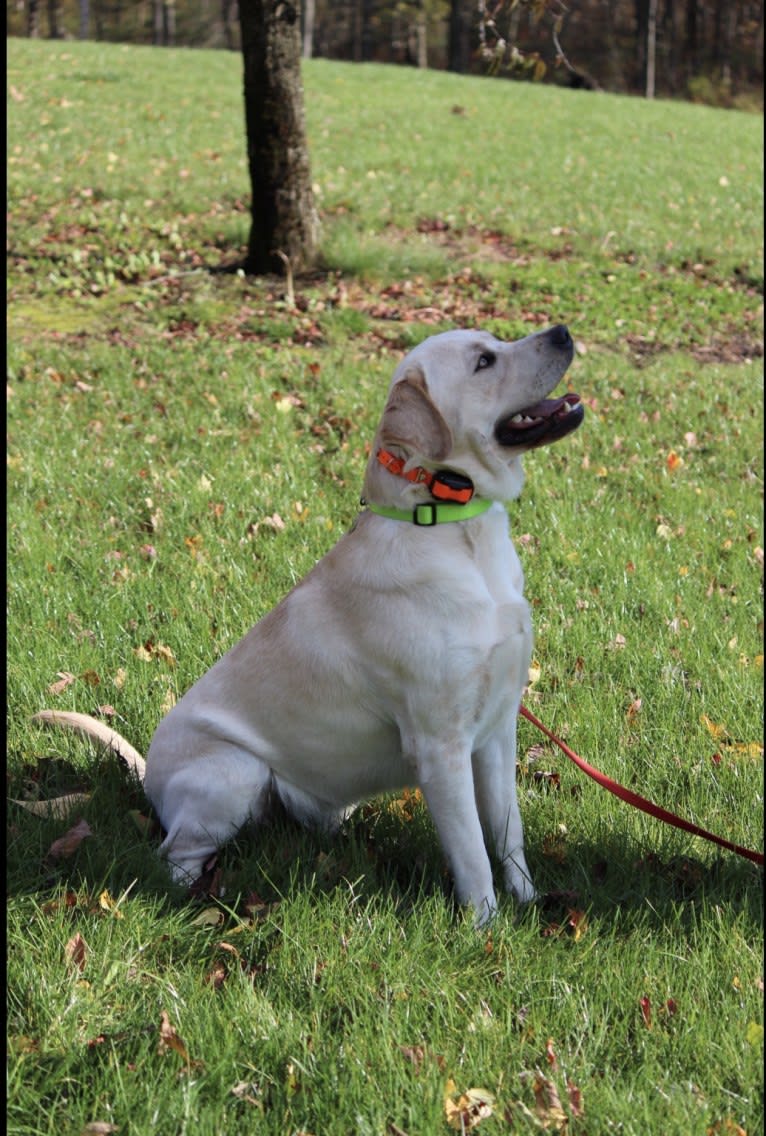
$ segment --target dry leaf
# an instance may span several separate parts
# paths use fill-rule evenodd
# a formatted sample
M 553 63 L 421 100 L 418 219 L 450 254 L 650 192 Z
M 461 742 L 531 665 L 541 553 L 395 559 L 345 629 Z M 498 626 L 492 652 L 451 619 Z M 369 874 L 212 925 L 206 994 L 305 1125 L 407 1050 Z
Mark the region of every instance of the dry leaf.
M 714 723 L 708 716 L 702 714 L 700 717 L 700 721 L 704 724 L 713 738 L 717 740 L 725 739 L 728 735 L 726 728 L 722 725 Z
M 185 1045 L 170 1022 L 169 1017 L 166 1011 L 161 1011 L 160 1036 L 158 1052 L 163 1053 L 171 1049 L 180 1055 L 185 1062 L 189 1065 L 190 1061 L 188 1053 Z
M 65 956 L 68 962 L 75 966 L 81 973 L 84 969 L 86 964 L 88 949 L 86 943 L 78 931 L 67 943 L 65 947 Z
M 554 1083 L 538 1072 L 533 1087 L 535 1098 L 535 1111 L 544 1129 L 552 1128 L 556 1131 L 563 1131 L 568 1123 L 568 1117 L 561 1104 L 558 1092 Z
M 444 1106 L 447 1123 L 452 1128 L 462 1132 L 469 1130 L 492 1115 L 495 1103 L 494 1095 L 487 1090 L 482 1088 L 469 1089 L 455 1100 L 452 1099 L 455 1089 L 455 1084 L 453 1080 L 449 1079 L 445 1088 Z
M 82 818 L 63 835 L 52 843 L 48 851 L 48 857 L 55 859 L 69 857 L 76 851 L 83 839 L 94 834 L 87 822 Z
M 124 918 L 119 909 L 118 903 L 112 898 L 108 890 L 104 889 L 99 896 L 99 905 L 101 909 L 112 914 L 117 918 Z
M 224 914 L 218 907 L 207 907 L 192 921 L 191 925 L 200 927 L 209 926 L 218 926 L 224 922 Z
M 647 1028 L 651 1028 L 651 1002 L 648 996 L 644 996 L 639 1001 L 642 1016 L 644 1023 Z
M 584 1108 L 582 1098 L 582 1092 L 569 1078 L 567 1081 L 567 1091 L 571 1113 L 573 1117 L 581 1117 L 584 1113 Z
M 255 1082 L 238 1082 L 230 1091 L 237 1098 L 260 1108 L 264 1106 L 259 1098 L 260 1088 Z
M 154 655 L 172 667 L 176 666 L 176 660 L 173 652 L 171 648 L 164 644 L 155 644 L 153 651 Z
M 59 681 L 52 683 L 47 689 L 49 694 L 57 695 L 63 692 L 71 683 L 75 681 L 75 676 L 69 672 L 57 672 Z

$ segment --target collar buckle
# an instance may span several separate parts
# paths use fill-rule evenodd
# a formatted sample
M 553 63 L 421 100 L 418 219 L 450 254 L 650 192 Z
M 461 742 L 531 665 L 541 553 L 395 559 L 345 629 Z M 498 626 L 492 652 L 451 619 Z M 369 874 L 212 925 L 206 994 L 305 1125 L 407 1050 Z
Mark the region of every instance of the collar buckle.
M 430 527 L 435 526 L 438 522 L 438 507 L 436 503 L 432 502 L 425 502 L 415 506 L 412 511 L 412 523 L 417 526 L 422 527 Z

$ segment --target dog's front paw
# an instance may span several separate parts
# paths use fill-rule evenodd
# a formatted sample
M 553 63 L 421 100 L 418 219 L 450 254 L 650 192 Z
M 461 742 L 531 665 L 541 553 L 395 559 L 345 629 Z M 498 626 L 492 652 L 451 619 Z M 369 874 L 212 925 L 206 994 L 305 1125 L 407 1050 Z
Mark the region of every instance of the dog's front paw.
M 486 897 L 479 903 L 472 904 L 473 912 L 473 924 L 475 929 L 479 930 L 489 925 L 497 914 L 497 908 L 494 896 L 490 897 Z
M 532 902 L 538 897 L 538 893 L 534 886 L 530 875 L 522 856 L 520 864 L 518 858 L 513 862 L 507 862 L 505 868 L 505 888 L 519 903 L 524 904 Z

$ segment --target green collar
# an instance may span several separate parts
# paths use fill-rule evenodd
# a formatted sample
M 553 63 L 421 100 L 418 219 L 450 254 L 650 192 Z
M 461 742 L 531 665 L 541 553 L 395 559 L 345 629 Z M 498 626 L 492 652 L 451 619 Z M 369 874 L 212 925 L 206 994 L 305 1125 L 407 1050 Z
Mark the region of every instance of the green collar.
M 406 510 L 364 502 L 361 503 L 373 513 L 392 519 L 409 522 L 421 527 L 431 527 L 441 523 L 466 520 L 484 513 L 494 504 L 491 500 L 477 499 L 464 504 L 436 502 L 426 502 L 418 504 L 411 510 Z

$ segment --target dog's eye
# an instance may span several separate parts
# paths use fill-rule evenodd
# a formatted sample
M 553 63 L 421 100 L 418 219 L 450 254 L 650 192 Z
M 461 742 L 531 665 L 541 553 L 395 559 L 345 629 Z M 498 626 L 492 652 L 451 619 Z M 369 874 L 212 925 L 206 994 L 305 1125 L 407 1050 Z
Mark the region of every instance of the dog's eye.
M 486 368 L 494 364 L 496 356 L 490 352 L 482 352 L 477 360 L 476 371 Z

